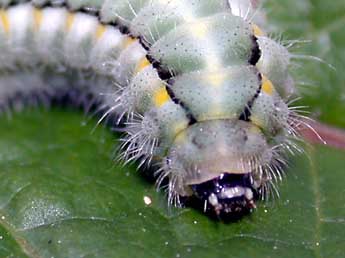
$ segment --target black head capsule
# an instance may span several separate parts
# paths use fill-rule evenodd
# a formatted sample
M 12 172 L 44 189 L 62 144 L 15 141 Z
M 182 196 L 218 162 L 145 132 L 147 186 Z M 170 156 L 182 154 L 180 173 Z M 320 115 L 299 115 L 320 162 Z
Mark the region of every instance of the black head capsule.
M 220 219 L 226 221 L 240 218 L 249 213 L 255 208 L 255 201 L 258 197 L 258 192 L 253 186 L 253 180 L 250 173 L 244 174 L 239 174 L 223 173 L 218 177 L 200 184 L 192 185 L 191 187 L 195 195 L 203 204 L 203 208 L 205 212 L 210 213 Z

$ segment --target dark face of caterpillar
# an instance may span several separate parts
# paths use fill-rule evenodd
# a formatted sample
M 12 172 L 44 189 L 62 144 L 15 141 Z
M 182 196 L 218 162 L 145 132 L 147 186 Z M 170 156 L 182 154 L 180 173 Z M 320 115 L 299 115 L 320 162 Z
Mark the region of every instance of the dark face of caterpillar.
M 223 173 L 218 177 L 200 184 L 194 185 L 191 186 L 195 195 L 204 205 L 204 211 L 208 212 L 214 215 L 219 219 L 226 221 L 240 218 L 244 215 L 250 213 L 255 207 L 255 201 L 258 197 L 258 190 L 254 188 L 251 173 L 243 174 L 237 174 Z

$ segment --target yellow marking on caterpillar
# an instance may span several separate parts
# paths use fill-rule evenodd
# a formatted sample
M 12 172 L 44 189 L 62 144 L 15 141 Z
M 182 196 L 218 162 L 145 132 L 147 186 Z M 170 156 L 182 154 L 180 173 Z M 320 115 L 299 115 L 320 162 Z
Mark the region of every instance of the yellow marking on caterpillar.
M 98 25 L 96 32 L 96 39 L 100 39 L 102 37 L 106 30 L 106 26 L 103 25 L 103 24 L 99 24 L 101 25 Z
M 250 121 L 259 128 L 263 128 L 264 125 L 262 120 L 257 117 L 256 116 L 252 114 L 250 118 Z
M 261 131 L 260 127 L 255 124 L 253 125 L 249 128 L 250 133 L 251 132 L 257 134 L 261 134 L 262 131 Z
M 178 135 L 188 127 L 188 123 L 184 122 L 177 122 L 179 123 L 174 123 L 173 127 L 173 131 L 175 135 Z M 185 139 L 186 134 L 184 134 L 182 138 Z M 180 140 L 182 140 L 181 137 Z
M 216 87 L 221 86 L 224 81 L 226 77 L 224 73 L 214 72 L 213 72 L 208 75 L 207 75 L 205 79 L 206 79 L 209 84 Z
M 190 31 L 192 35 L 199 39 L 204 39 L 207 35 L 208 29 L 208 25 L 206 23 L 202 23 L 196 23 L 191 25 Z
M 42 22 L 43 15 L 41 10 L 36 8 L 34 8 L 33 13 L 35 28 L 37 30 L 39 29 Z
M 145 57 L 141 59 L 138 64 L 135 72 L 138 73 L 140 72 L 145 68 L 150 65 L 151 65 L 151 64 L 147 58 Z
M 69 12 L 67 13 L 66 24 L 66 30 L 68 31 L 70 30 L 72 26 L 74 21 L 75 15 L 74 13 Z
M 257 37 L 264 36 L 265 34 L 261 28 L 257 25 L 256 24 L 252 24 L 253 31 L 255 36 Z
M 126 37 L 125 41 L 124 42 L 124 49 L 128 47 L 136 41 L 136 39 L 131 37 Z
M 177 133 L 175 138 L 174 143 L 178 144 L 182 144 L 186 142 L 187 137 L 186 130 L 183 130 L 187 127 L 184 128 L 180 131 Z
M 4 30 L 6 34 L 8 34 L 10 30 L 10 25 L 7 13 L 7 11 L 3 9 L 1 9 L 0 12 L 0 18 L 3 25 Z
M 272 83 L 268 78 L 263 75 L 262 76 L 262 91 L 267 94 L 270 95 L 272 95 L 274 91 L 274 87 Z
M 167 91 L 165 87 L 166 86 L 161 86 L 154 94 L 154 103 L 156 107 L 160 107 L 168 101 L 170 100 L 170 96 L 169 96 Z
M 220 106 L 212 106 L 207 113 L 200 115 L 197 118 L 198 122 L 202 122 L 210 120 L 210 119 L 215 120 L 219 120 L 230 119 L 234 117 L 230 115 L 225 113 L 226 110 Z

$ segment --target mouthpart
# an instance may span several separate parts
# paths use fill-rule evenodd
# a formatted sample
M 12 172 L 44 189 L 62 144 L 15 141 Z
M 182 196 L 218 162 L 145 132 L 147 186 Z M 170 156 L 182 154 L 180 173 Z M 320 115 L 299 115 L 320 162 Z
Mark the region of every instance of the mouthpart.
M 253 186 L 253 180 L 251 174 L 252 173 L 240 174 L 222 173 L 221 175 L 213 179 L 200 184 L 191 185 L 194 194 L 203 204 L 204 212 L 210 212 L 218 218 L 225 221 L 227 220 L 238 219 L 252 212 L 256 207 L 255 202 L 258 198 L 258 191 Z

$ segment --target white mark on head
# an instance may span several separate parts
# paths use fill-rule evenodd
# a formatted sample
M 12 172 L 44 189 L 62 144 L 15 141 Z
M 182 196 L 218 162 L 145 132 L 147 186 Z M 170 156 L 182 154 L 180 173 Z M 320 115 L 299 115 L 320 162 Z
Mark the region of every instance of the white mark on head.
M 226 187 L 224 188 L 223 188 L 220 194 L 220 198 L 224 199 L 238 197 L 244 195 L 245 191 L 243 187 L 229 187 L 231 188 Z
M 253 198 L 253 193 L 251 189 L 250 188 L 246 188 L 245 191 L 245 196 L 247 200 L 252 200 Z
M 212 206 L 217 206 L 218 204 L 218 200 L 217 196 L 213 193 L 209 196 L 208 200 L 209 202 Z

